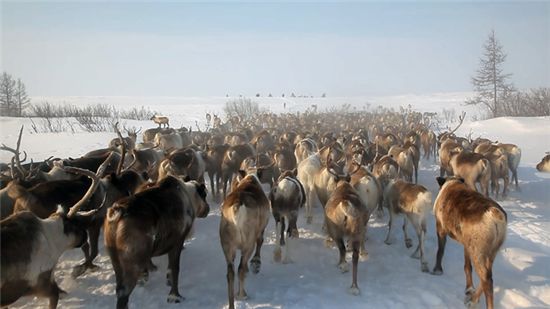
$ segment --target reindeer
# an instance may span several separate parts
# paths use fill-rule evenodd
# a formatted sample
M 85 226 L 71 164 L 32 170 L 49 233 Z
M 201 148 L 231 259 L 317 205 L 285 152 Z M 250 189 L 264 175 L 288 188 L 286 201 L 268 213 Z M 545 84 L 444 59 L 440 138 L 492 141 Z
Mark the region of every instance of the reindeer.
M 296 223 L 297 223 L 299 209 L 306 203 L 306 197 L 304 189 L 302 185 L 297 178 L 297 169 L 290 171 L 284 171 L 279 177 L 270 192 L 269 198 L 271 203 L 272 213 L 276 223 L 276 248 L 274 252 L 274 259 L 277 263 L 281 261 L 281 247 L 283 247 L 285 252 L 283 260 L 283 264 L 292 262 L 290 255 L 290 238 L 299 238 L 299 235 Z M 285 217 L 288 222 L 287 240 L 285 243 Z
M 160 129 L 162 125 L 163 128 L 169 127 L 169 118 L 165 116 L 164 116 L 155 115 L 150 118 L 154 123 L 158 124 L 158 126 Z
M 521 158 L 521 149 L 517 146 L 513 144 L 507 144 L 499 143 L 498 146 L 502 148 L 505 152 L 507 156 L 507 160 L 508 166 L 510 170 L 512 173 L 512 179 L 515 183 L 516 190 L 519 190 L 517 171 Z
M 499 179 L 503 178 L 504 186 L 502 196 L 506 197 L 508 189 L 509 181 L 509 171 L 508 173 L 509 165 L 508 158 L 507 154 L 504 149 L 499 146 L 491 144 L 481 144 L 476 147 L 475 152 L 480 153 L 486 157 L 489 161 L 491 166 L 491 192 L 497 194 L 494 196 L 498 199 L 500 188 Z
M 49 309 L 56 308 L 60 293 L 64 293 L 54 281 L 53 270 L 63 252 L 69 249 L 82 246 L 86 241 L 86 227 L 97 211 L 97 209 L 87 212 L 78 211 L 92 196 L 98 185 L 98 177 L 91 172 L 76 168 L 67 168 L 71 172 L 85 175 L 92 179 L 92 183 L 82 198 L 71 207 L 67 213 L 62 207 L 45 219 L 42 219 L 27 211 L 14 214 L 4 220 L 0 221 L 1 231 L 1 265 L 0 298 L 2 307 L 10 305 L 21 297 L 28 295 L 42 296 L 49 298 Z
M 223 195 L 225 198 L 227 191 L 227 185 L 232 179 L 233 175 L 237 173 L 243 160 L 250 156 L 255 156 L 256 153 L 253 147 L 249 144 L 245 144 L 241 145 L 237 145 L 229 147 L 226 151 L 223 158 L 222 165 L 222 173 Z
M 154 142 L 155 137 L 157 133 L 166 134 L 175 133 L 176 131 L 172 128 L 163 128 L 157 127 L 159 128 L 151 128 L 144 131 L 142 136 L 144 144 L 145 143 L 150 143 Z
M 550 152 L 546 152 L 546 154 L 536 166 L 536 169 L 541 172 L 550 172 Z
M 330 167 L 328 170 L 334 178 L 337 183 L 336 188 L 331 195 L 325 206 L 325 220 L 328 234 L 336 243 L 339 250 L 339 258 L 338 267 L 343 272 L 349 271 L 349 266 L 346 260 L 346 248 L 344 242 L 344 237 L 348 237 L 351 243 L 353 252 L 352 257 L 352 284 L 349 291 L 352 295 L 359 295 L 360 293 L 357 282 L 357 270 L 359 254 L 361 244 L 365 239 L 366 226 L 369 214 L 367 209 L 357 191 L 349 182 L 351 178 L 349 174 L 338 174 Z
M 452 167 L 450 163 L 452 154 L 456 154 L 464 150 L 463 146 L 457 143 L 453 139 L 448 139 L 442 142 L 439 150 L 440 168 L 440 175 L 442 178 L 445 174 L 449 175 L 453 175 Z
M 294 152 L 296 159 L 297 164 L 301 163 L 303 161 L 310 156 L 314 154 L 318 151 L 318 148 L 316 143 L 313 139 L 309 138 L 304 138 L 297 143 Z
M 348 171 L 356 171 L 351 174 L 350 183 L 356 190 L 362 202 L 367 207 L 367 215 L 366 224 L 369 221 L 372 214 L 377 208 L 381 216 L 380 210 L 381 212 L 382 200 L 382 185 L 374 175 L 368 171 L 368 169 L 355 161 L 351 161 L 347 168 Z M 361 241 L 360 255 L 367 255 L 367 252 L 365 248 L 365 242 Z
M 226 143 L 221 145 L 207 146 L 204 159 L 205 163 L 205 170 L 208 174 L 210 180 L 211 190 L 212 194 L 216 197 L 219 193 L 222 174 L 222 164 L 225 153 L 229 147 Z M 216 186 L 213 186 L 215 182 Z
M 221 206 L 220 239 L 227 265 L 227 276 L 229 308 L 234 309 L 234 262 L 237 249 L 241 251 L 241 257 L 238 269 L 239 283 L 237 299 L 247 299 L 247 294 L 244 287 L 246 273 L 248 272 L 248 263 L 256 246 L 256 250 L 254 256 L 251 261 L 251 265 L 253 273 L 258 273 L 260 269 L 261 261 L 260 253 L 263 242 L 264 231 L 268 223 L 269 215 L 270 203 L 263 191 L 259 179 L 263 170 L 260 169 L 253 173 L 246 174 L 244 171 L 240 171 L 240 179 L 236 187 L 225 199 Z
M 332 162 L 338 162 L 343 156 L 343 151 L 339 145 L 336 143 L 330 146 L 326 146 L 320 150 L 315 154 L 310 156 L 298 164 L 298 178 L 303 185 L 306 193 L 306 222 L 311 225 L 313 217 L 313 205 L 318 200 L 324 206 L 330 195 L 330 192 L 336 187 L 336 183 L 326 168 L 336 165 Z
M 420 134 L 422 148 L 424 153 L 424 158 L 428 160 L 433 153 L 434 161 L 437 157 L 437 140 L 436 136 L 434 132 L 430 130 L 423 130 Z
M 180 135 L 176 131 L 171 133 L 156 133 L 154 140 L 154 147 L 162 150 L 166 153 L 169 153 L 174 150 L 181 149 L 183 146 L 183 142 Z
M 465 305 L 470 306 L 478 303 L 481 293 L 485 294 L 487 308 L 493 308 L 493 289 L 492 266 L 495 258 L 506 237 L 507 221 L 507 216 L 502 207 L 492 200 L 469 188 L 461 178 L 453 177 L 443 178 L 438 176 L 437 181 L 441 189 L 435 201 L 433 212 L 435 216 L 438 241 L 438 247 L 435 266 L 432 274 L 442 275 L 442 259 L 445 248 L 447 234 L 464 246 L 464 255 L 465 259 L 464 268 L 466 279 L 466 293 Z M 472 277 L 472 262 L 481 282 L 476 291 L 474 288 Z
M 127 308 L 130 295 L 141 276 L 147 277 L 151 257 L 168 254 L 169 266 L 167 278 L 171 287 L 167 301 L 171 303 L 177 303 L 183 300 L 178 290 L 180 257 L 184 242 L 192 227 L 195 217 L 205 218 L 209 211 L 209 206 L 206 202 L 206 186 L 195 181 L 184 182 L 181 178 L 167 176 L 152 187 L 144 190 L 132 196 L 119 200 L 108 210 L 104 225 L 105 246 L 111 259 L 116 277 L 117 308 Z
M 201 154 L 190 147 L 185 149 L 179 149 L 172 152 L 160 163 L 158 173 L 160 180 L 169 174 L 183 176 L 188 176 L 190 180 L 196 180 L 204 184 L 205 163 Z
M 466 185 L 468 185 L 470 189 L 478 191 L 477 190 L 475 183 L 479 181 L 481 191 L 489 198 L 489 183 L 492 177 L 491 163 L 486 157 L 480 154 L 466 151 L 462 151 L 460 152 L 455 152 L 451 153 L 450 165 L 455 176 L 462 177 L 465 181 Z
M 391 245 L 391 234 L 394 216 L 401 214 L 406 214 L 403 223 L 403 229 L 405 244 L 408 249 L 412 246 L 412 241 L 407 234 L 407 224 L 409 220 L 412 224 L 418 237 L 418 245 L 411 257 L 416 258 L 420 258 L 421 272 L 428 272 L 428 264 L 424 257 L 424 242 L 426 231 L 426 220 L 432 201 L 431 193 L 423 186 L 406 182 L 401 180 L 391 180 L 384 190 L 384 205 L 388 210 L 390 215 L 388 226 L 388 232 L 386 238 L 385 243 Z
M 408 181 L 412 182 L 413 178 L 413 172 L 415 171 L 415 167 L 413 153 L 414 150 L 410 150 L 413 148 L 405 148 L 395 145 L 389 149 L 388 154 L 390 154 L 398 164 L 399 166 L 398 172 L 400 177 Z

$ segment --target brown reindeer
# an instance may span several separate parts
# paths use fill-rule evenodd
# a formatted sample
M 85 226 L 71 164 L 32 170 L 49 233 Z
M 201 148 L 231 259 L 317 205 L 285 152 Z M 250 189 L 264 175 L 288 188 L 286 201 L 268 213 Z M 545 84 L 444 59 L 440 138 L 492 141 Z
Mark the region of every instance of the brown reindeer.
M 157 184 L 134 195 L 117 201 L 109 210 L 104 225 L 105 246 L 111 259 L 116 277 L 117 308 L 127 308 L 130 295 L 141 276 L 147 277 L 151 257 L 168 254 L 169 265 L 167 276 L 168 282 L 171 287 L 168 297 L 168 302 L 179 302 L 183 299 L 178 288 L 180 257 L 185 239 L 191 230 L 195 217 L 205 218 L 210 210 L 206 200 L 206 186 L 195 181 L 185 182 L 178 178 L 169 176 L 161 180 Z
M 343 272 L 349 271 L 349 266 L 346 260 L 346 249 L 344 241 L 344 237 L 348 237 L 352 248 L 352 284 L 349 291 L 352 295 L 359 295 L 360 291 L 357 282 L 357 270 L 359 254 L 361 243 L 365 241 L 366 226 L 369 215 L 367 208 L 364 204 L 358 192 L 349 182 L 351 178 L 349 174 L 342 175 L 336 173 L 331 169 L 329 169 L 337 182 L 336 188 L 332 193 L 325 207 L 325 220 L 328 234 L 335 242 L 339 250 L 339 258 L 338 267 Z
M 439 149 L 440 169 L 440 175 L 441 177 L 445 175 L 445 173 L 448 175 L 453 175 L 453 171 L 450 163 L 452 154 L 455 154 L 463 151 L 464 149 L 461 145 L 457 143 L 452 139 L 446 139 L 441 145 Z
M 225 199 L 221 206 L 220 239 L 227 265 L 227 276 L 229 308 L 234 309 L 234 300 L 235 296 L 234 291 L 234 262 L 236 255 L 238 249 L 241 253 L 240 263 L 238 269 L 239 283 L 237 299 L 247 299 L 247 294 L 244 287 L 246 273 L 248 272 L 248 264 L 255 247 L 256 251 L 250 263 L 254 273 L 259 273 L 261 262 L 260 254 L 263 241 L 264 232 L 269 219 L 270 203 L 262 189 L 258 176 L 261 176 L 261 169 L 255 172 L 247 175 L 244 171 L 240 171 L 241 178 L 236 187 Z
M 162 127 L 169 127 L 169 118 L 165 116 L 154 115 L 149 119 L 151 120 L 158 125 L 159 129 L 162 125 Z
M 438 243 L 437 258 L 433 273 L 440 276 L 443 272 L 442 267 L 442 259 L 445 248 L 447 234 L 464 246 L 464 268 L 466 279 L 466 295 L 465 304 L 469 306 L 478 303 L 481 293 L 485 294 L 487 308 L 493 309 L 493 288 L 492 267 L 494 259 L 505 239 L 507 226 L 507 215 L 500 205 L 467 187 L 462 179 L 455 177 L 442 178 L 438 176 L 437 180 L 440 186 L 440 190 L 434 205 Z M 472 275 L 472 262 L 481 282 L 478 288 L 474 290 Z

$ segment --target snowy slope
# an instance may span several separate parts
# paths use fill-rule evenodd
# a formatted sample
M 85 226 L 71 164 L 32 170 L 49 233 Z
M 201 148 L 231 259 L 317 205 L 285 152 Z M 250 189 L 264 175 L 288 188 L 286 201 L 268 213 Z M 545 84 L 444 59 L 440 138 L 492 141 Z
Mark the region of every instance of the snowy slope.
M 235 303 L 240 308 L 463 308 L 464 277 L 462 248 L 454 241 L 448 241 L 443 263 L 444 273 L 441 277 L 420 272 L 419 261 L 409 257 L 414 247 L 409 250 L 404 245 L 401 229 L 394 229 L 394 243 L 389 246 L 384 244 L 388 215 L 381 219 L 371 219 L 366 246 L 370 256 L 359 263 L 359 278 L 360 296 L 352 296 L 346 292 L 351 283 L 351 273 L 341 274 L 336 265 L 338 258 L 337 249 L 324 247 L 324 235 L 321 229 L 322 209 L 316 208 L 313 225 L 307 225 L 301 216 L 298 222 L 300 237 L 292 251 L 293 264 L 276 264 L 272 258 L 275 237 L 273 219 L 268 225 L 262 256 L 262 269 L 258 275 L 249 274 L 246 283 L 249 300 Z M 535 171 L 534 166 L 546 151 L 550 150 L 550 117 L 538 118 L 502 118 L 477 122 L 466 122 L 459 132 L 467 135 L 471 127 L 475 134 L 517 144 L 524 150 L 519 173 L 521 192 L 512 189 L 509 197 L 500 203 L 507 212 L 509 221 L 507 239 L 494 264 L 495 302 L 499 308 L 539 308 L 550 307 L 550 206 L 550 176 Z M 207 218 L 197 220 L 194 237 L 187 242 L 181 259 L 180 292 L 187 299 L 180 305 L 167 304 L 166 299 L 169 289 L 165 284 L 166 257 L 154 258 L 159 270 L 151 274 L 150 281 L 143 287 L 136 288 L 131 296 L 130 308 L 222 308 L 227 306 L 225 262 L 219 242 L 218 229 L 220 217 L 218 203 L 209 199 L 212 211 Z M 70 250 L 61 257 L 56 274 L 57 282 L 69 293 L 60 302 L 60 308 L 112 308 L 115 304 L 115 279 L 110 262 L 100 245 L 100 254 L 96 261 L 101 269 L 74 280 L 70 278 L 71 268 L 83 258 L 80 250 Z M 114 133 L 93 133 L 31 134 L 26 130 L 21 147 L 37 160 L 51 156 L 77 156 L 93 149 L 105 146 Z M 221 110 L 226 97 L 191 107 L 186 104 L 169 104 L 180 117 L 181 121 L 194 122 L 193 117 L 202 120 L 205 111 Z M 0 142 L 13 146 L 19 126 L 28 120 L 0 118 Z M 428 187 L 436 197 L 437 186 L 434 178 L 439 170 L 435 162 L 422 161 L 418 182 Z M 437 246 L 433 216 L 429 218 L 426 250 L 430 267 L 434 266 Z M 447 98 L 434 96 L 419 103 L 418 109 L 440 111 Z M 42 299 L 23 298 L 13 308 L 29 308 L 46 307 L 47 301 Z M 299 101 L 295 108 L 304 108 L 311 104 L 320 104 L 322 98 L 306 102 Z M 282 109 L 280 98 L 272 101 L 266 105 Z M 148 127 L 149 121 L 135 124 Z M 2 152 L 0 160 L 4 162 L 7 155 Z M 105 98 L 113 103 L 117 99 Z M 458 112 L 461 105 L 455 104 Z

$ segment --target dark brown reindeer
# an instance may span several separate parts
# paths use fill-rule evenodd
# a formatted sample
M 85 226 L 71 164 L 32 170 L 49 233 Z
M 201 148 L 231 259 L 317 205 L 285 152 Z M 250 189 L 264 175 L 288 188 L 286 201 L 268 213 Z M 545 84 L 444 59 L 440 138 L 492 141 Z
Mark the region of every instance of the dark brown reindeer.
M 437 258 L 433 273 L 440 276 L 443 272 L 442 260 L 448 235 L 464 246 L 464 269 L 466 277 L 465 303 L 468 307 L 478 302 L 482 292 L 486 299 L 486 307 L 490 309 L 494 308 L 493 299 L 493 284 L 492 267 L 495 258 L 506 237 L 507 221 L 506 212 L 494 201 L 467 187 L 461 178 L 453 177 L 443 178 L 438 176 L 437 180 L 440 186 L 440 190 L 434 205 L 438 243 Z M 474 289 L 472 277 L 472 262 L 481 282 L 478 288 Z
M 151 257 L 168 254 L 169 266 L 167 277 L 171 287 L 168 297 L 168 302 L 179 302 L 183 300 L 178 290 L 180 257 L 184 241 L 192 227 L 195 217 L 205 218 L 210 210 L 206 200 L 206 188 L 204 184 L 200 184 L 195 181 L 186 182 L 173 176 L 167 176 L 156 185 L 129 197 L 119 200 L 108 211 L 104 226 L 105 245 L 112 262 L 116 277 L 117 308 L 127 308 L 130 295 L 141 276 L 146 276 L 149 268 Z
M 29 211 L 16 213 L 4 220 L 0 221 L 1 231 L 1 274 L 0 291 L 1 307 L 7 306 L 16 301 L 21 297 L 28 295 L 35 295 L 49 298 L 49 309 L 57 308 L 59 294 L 64 292 L 58 286 L 53 277 L 53 270 L 63 252 L 69 249 L 82 246 L 86 241 L 86 228 L 90 220 L 98 210 L 93 210 L 89 212 L 78 211 L 88 200 L 92 196 L 98 185 L 98 177 L 89 171 L 75 168 L 67 168 L 71 172 L 85 175 L 91 178 L 92 182 L 85 194 L 67 211 L 61 207 L 55 212 L 43 220 Z
M 241 256 L 238 271 L 239 283 L 237 299 L 247 299 L 247 294 L 244 287 L 246 274 L 248 271 L 248 263 L 255 249 L 256 249 L 254 256 L 250 262 L 253 273 L 258 273 L 260 269 L 261 261 L 260 253 L 263 242 L 264 232 L 269 220 L 270 203 L 262 189 L 258 176 L 261 176 L 261 169 L 247 175 L 244 171 L 240 171 L 240 176 L 236 187 L 225 199 L 221 206 L 220 239 L 227 265 L 227 276 L 229 308 L 234 309 L 234 281 L 235 277 L 234 268 L 234 263 L 237 251 L 240 250 Z

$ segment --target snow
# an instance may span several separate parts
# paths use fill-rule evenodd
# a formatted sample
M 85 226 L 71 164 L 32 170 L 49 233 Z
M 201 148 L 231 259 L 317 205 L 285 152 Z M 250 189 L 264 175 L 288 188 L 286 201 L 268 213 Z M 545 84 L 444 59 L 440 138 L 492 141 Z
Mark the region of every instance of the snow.
M 462 308 L 465 283 L 462 246 L 452 240 L 448 240 L 443 263 L 444 275 L 435 276 L 421 272 L 418 260 L 409 257 L 416 248 L 406 249 L 400 228 L 394 229 L 392 246 L 384 244 L 388 217 L 370 219 L 366 247 L 370 255 L 359 263 L 358 281 L 361 294 L 355 297 L 347 292 L 351 282 L 351 273 L 342 274 L 337 267 L 338 253 L 337 248 L 326 248 L 324 244 L 325 237 L 321 227 L 322 208 L 314 208 L 314 224 L 307 225 L 301 212 L 298 222 L 300 238 L 292 244 L 292 264 L 280 264 L 273 261 L 275 234 L 274 220 L 270 219 L 262 252 L 262 268 L 259 274 L 248 274 L 246 284 L 249 300 L 235 302 L 238 308 Z M 519 172 L 521 192 L 512 187 L 509 197 L 499 202 L 508 214 L 508 230 L 507 239 L 496 259 L 493 270 L 495 303 L 498 308 L 541 308 L 550 306 L 550 190 L 550 176 L 536 171 L 534 166 L 550 148 L 550 117 L 520 118 L 506 118 L 479 121 L 466 120 L 457 133 L 465 135 L 472 131 L 474 137 L 481 136 L 516 144 L 523 149 Z M 207 218 L 197 220 L 193 238 L 187 241 L 181 258 L 180 293 L 186 298 L 181 305 L 187 308 L 227 308 L 226 264 L 219 241 L 218 228 L 220 219 L 219 204 L 209 198 L 211 212 Z M 115 278 L 109 258 L 100 243 L 100 253 L 95 261 L 101 268 L 74 280 L 69 276 L 73 266 L 80 262 L 83 256 L 80 250 L 70 250 L 61 257 L 56 272 L 56 280 L 69 294 L 60 300 L 59 308 L 111 308 L 116 305 Z M 115 137 L 115 133 L 31 133 L 29 120 L 0 117 L 0 142 L 14 146 L 20 124 L 26 124 L 21 147 L 36 161 L 53 155 L 59 157 L 79 156 L 93 149 L 105 147 L 110 139 Z M 416 95 L 373 98 L 259 98 L 260 105 L 276 112 L 289 111 L 302 111 L 316 103 L 320 111 L 332 104 L 348 102 L 360 110 L 369 101 L 371 109 L 379 104 L 396 108 L 410 104 L 417 110 L 441 112 L 443 108 L 455 108 L 458 114 L 464 107 L 459 104 L 468 94 L 457 93 L 420 96 Z M 122 107 L 145 106 L 174 118 L 174 125 L 194 125 L 195 121 L 203 122 L 205 112 L 217 112 L 220 116 L 227 98 L 192 98 L 65 97 L 61 98 L 45 98 L 52 103 L 69 102 L 74 104 L 107 103 Z M 143 287 L 136 287 L 130 298 L 130 308 L 172 308 L 178 306 L 165 302 L 169 289 L 165 283 L 166 256 L 152 259 L 160 270 L 151 273 L 149 282 Z M 436 162 L 422 160 L 420 166 L 419 183 L 429 188 L 435 198 L 438 189 L 434 178 L 440 173 Z M 435 263 L 437 244 L 433 215 L 428 217 L 428 230 L 425 245 L 430 270 Z M 34 308 L 47 306 L 47 300 L 29 297 L 20 299 L 11 308 Z M 129 125 L 146 128 L 153 125 L 148 121 L 128 121 Z M 6 162 L 10 154 L 0 153 L 0 161 Z M 483 296 L 479 307 L 486 306 Z

